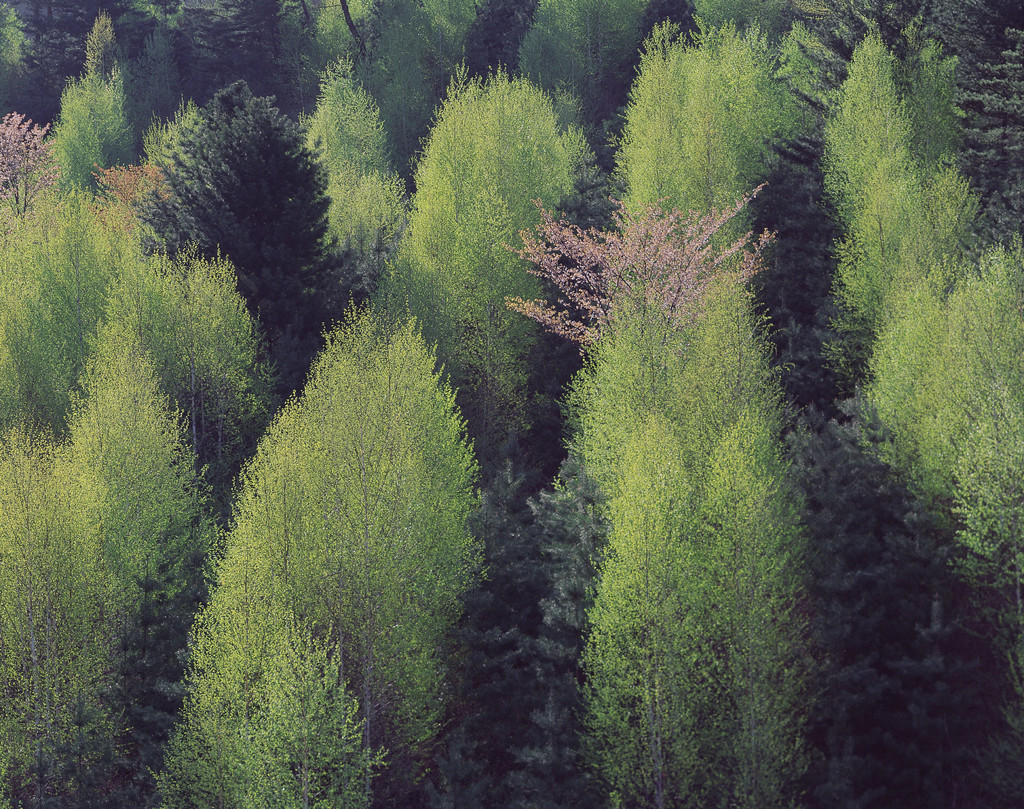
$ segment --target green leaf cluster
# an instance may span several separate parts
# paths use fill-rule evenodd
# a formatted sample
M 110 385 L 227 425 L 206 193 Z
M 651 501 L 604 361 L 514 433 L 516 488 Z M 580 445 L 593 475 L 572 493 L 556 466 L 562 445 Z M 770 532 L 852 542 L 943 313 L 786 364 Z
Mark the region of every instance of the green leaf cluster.
M 801 769 L 802 665 L 799 658 L 800 622 L 793 611 L 799 586 L 800 535 L 778 443 L 779 407 L 764 348 L 745 292 L 725 280 L 713 288 L 706 312 L 688 335 L 640 313 L 616 319 L 624 324 L 600 340 L 589 368 L 574 392 L 578 423 L 577 447 L 587 467 L 608 494 L 611 535 L 597 590 L 587 654 L 587 752 L 612 805 L 787 806 Z
M 950 143 L 956 140 L 957 115 L 952 102 L 952 66 L 933 45 L 923 45 L 916 53 L 916 62 L 906 67 L 910 91 L 901 97 L 896 85 L 897 62 L 876 34 L 870 34 L 857 48 L 834 110 L 826 126 L 825 182 L 847 234 L 838 247 L 839 263 L 835 285 L 840 310 L 838 325 L 846 337 L 834 347 L 840 365 L 855 376 L 866 367 L 873 343 L 890 315 L 898 290 L 914 282 L 948 257 L 961 256 L 976 206 L 966 180 L 948 164 Z
M 135 134 L 129 122 L 123 78 L 116 68 L 111 76 L 106 76 L 90 71 L 79 79 L 69 82 L 61 98 L 61 113 L 53 132 L 54 152 L 56 161 L 61 168 L 61 185 L 66 189 L 78 188 L 91 190 L 95 188 L 94 172 L 96 167 L 105 168 L 131 162 L 134 148 Z
M 153 595 L 170 600 L 187 584 L 185 569 L 192 554 L 204 555 L 210 539 L 188 446 L 150 365 L 134 346 L 124 345 L 90 359 L 83 398 L 77 400 L 64 443 L 16 427 L 4 434 L 0 559 L 5 573 L 0 585 L 0 685 L 4 708 L 5 796 L 14 800 L 58 798 L 72 792 L 81 806 L 97 799 L 103 784 L 117 780 L 111 759 L 121 733 L 130 733 L 118 700 L 122 655 L 145 598 Z M 146 593 L 146 582 L 160 577 L 167 583 L 158 594 Z M 163 615 L 156 625 L 173 623 L 179 616 Z
M 72 394 L 85 367 L 115 275 L 138 255 L 126 235 L 104 229 L 91 213 L 86 196 L 73 193 L 51 205 L 45 215 L 21 219 L 0 243 L 0 262 L 6 270 L 0 276 L 4 305 L 0 310 L 0 422 L 6 427 L 22 420 L 59 434 L 65 429 Z
M 404 183 L 390 168 L 387 138 L 377 104 L 356 80 L 350 63 L 341 61 L 324 72 L 317 108 L 307 127 L 307 138 L 311 147 L 321 150 L 321 159 L 328 169 L 329 219 L 330 229 L 345 257 L 345 279 L 352 293 L 364 297 L 373 292 L 405 223 Z
M 789 94 L 775 77 L 775 58 L 756 27 L 741 35 L 731 23 L 718 28 L 703 27 L 690 44 L 672 38 L 673 28 L 659 27 L 646 44 L 630 97 L 622 142 L 616 162 L 627 189 L 625 201 L 631 208 L 657 204 L 685 211 L 708 212 L 728 206 L 763 181 L 771 161 L 771 144 L 793 132 L 795 125 L 795 107 Z
M 242 477 L 242 485 L 211 600 L 198 621 L 192 656 L 194 687 L 163 784 L 168 806 L 238 804 L 264 773 L 245 752 L 257 709 L 279 655 L 302 654 L 319 661 L 320 675 L 302 675 L 310 700 L 326 700 L 324 689 L 350 688 L 352 704 L 358 703 L 362 758 L 348 759 L 352 717 L 345 713 L 322 721 L 341 722 L 344 760 L 339 762 L 347 795 L 355 779 L 364 780 L 362 794 L 369 797 L 369 763 L 385 750 L 393 763 L 383 782 L 400 791 L 415 782 L 424 751 L 437 731 L 446 683 L 445 643 L 460 613 L 460 598 L 477 574 L 477 552 L 465 522 L 475 503 L 475 464 L 450 392 L 434 370 L 435 359 L 412 324 L 389 328 L 373 316 L 353 316 L 330 337 L 302 397 L 291 400 L 276 419 Z M 274 739 L 302 720 L 301 703 L 290 703 L 273 722 Z M 289 651 L 287 637 L 303 639 L 310 652 Z M 265 697 L 283 701 L 285 693 Z
M 460 402 L 482 455 L 494 451 L 512 426 L 520 426 L 527 376 L 525 360 L 537 338 L 533 323 L 506 308 L 506 297 L 537 298 L 543 293 L 539 281 L 528 273 L 527 264 L 509 249 L 520 244 L 519 232 L 541 222 L 535 199 L 550 207 L 572 189 L 572 171 L 584 149 L 578 132 L 561 132 L 548 98 L 530 82 L 498 73 L 486 81 L 466 79 L 454 83 L 428 140 L 416 174 L 416 196 L 388 295 L 399 310 L 405 307 L 422 322 L 425 338 L 438 344 L 438 353 L 454 386 L 460 390 Z

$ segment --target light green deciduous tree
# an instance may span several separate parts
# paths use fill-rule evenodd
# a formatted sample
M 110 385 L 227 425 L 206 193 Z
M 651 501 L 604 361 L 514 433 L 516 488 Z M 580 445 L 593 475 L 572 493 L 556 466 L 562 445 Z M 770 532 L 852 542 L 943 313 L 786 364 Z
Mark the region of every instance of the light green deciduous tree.
M 443 650 L 459 613 L 460 597 L 476 575 L 477 553 L 465 523 L 473 504 L 475 466 L 450 392 L 434 370 L 435 359 L 413 326 L 384 327 L 375 317 L 352 318 L 329 339 L 302 397 L 291 401 L 276 420 L 246 471 L 211 602 L 199 621 L 192 657 L 194 686 L 162 786 L 169 806 L 237 805 L 263 775 L 264 762 L 257 765 L 246 749 L 249 727 L 273 717 L 265 745 L 287 745 L 290 757 L 301 756 L 302 739 L 285 735 L 290 722 L 307 729 L 314 720 L 342 727 L 334 766 L 322 758 L 309 772 L 339 767 L 338 794 L 370 796 L 370 761 L 386 750 L 389 766 L 379 783 L 399 796 L 415 782 L 426 748 L 437 732 L 448 673 Z M 261 690 L 275 680 L 298 679 L 305 697 L 289 704 L 287 694 Z M 357 723 L 344 706 L 358 704 L 359 755 L 347 741 Z M 325 715 L 327 691 L 335 703 Z
M 540 223 L 535 199 L 550 208 L 572 188 L 572 173 L 582 153 L 583 144 L 577 132 L 561 133 L 548 98 L 529 82 L 499 73 L 486 81 L 463 79 L 453 84 L 428 141 L 416 175 L 417 192 L 389 294 L 400 312 L 407 307 L 423 324 L 425 338 L 437 342 L 439 357 L 460 395 L 460 403 L 480 452 L 484 457 L 505 439 L 508 428 L 521 425 L 527 374 L 526 359 L 536 339 L 535 325 L 505 307 L 505 297 L 536 298 L 543 292 L 538 281 L 527 272 L 527 264 L 508 248 L 520 245 L 519 232 Z

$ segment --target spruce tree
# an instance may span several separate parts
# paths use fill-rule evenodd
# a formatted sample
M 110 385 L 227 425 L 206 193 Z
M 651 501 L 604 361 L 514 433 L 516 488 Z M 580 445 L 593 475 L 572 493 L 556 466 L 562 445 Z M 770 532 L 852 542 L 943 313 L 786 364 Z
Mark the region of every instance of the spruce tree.
M 787 440 L 797 483 L 805 503 L 803 518 L 808 534 L 808 563 L 812 642 L 819 665 L 815 673 L 817 692 L 808 731 L 813 753 L 808 788 L 812 806 L 850 809 L 866 806 L 942 807 L 955 805 L 951 796 L 961 784 L 970 784 L 972 734 L 993 716 L 980 705 L 974 649 L 956 618 L 961 606 L 951 562 L 952 544 L 923 503 L 875 453 L 892 438 L 870 414 L 861 415 L 862 401 L 845 402 L 841 419 L 828 421 L 812 408 Z
M 206 258 L 228 257 L 237 269 L 239 290 L 266 331 L 284 388 L 291 391 L 300 379 L 317 345 L 325 315 L 324 298 L 329 295 L 335 261 L 328 232 L 329 199 L 326 194 L 326 173 L 306 144 L 300 128 L 277 110 L 271 98 L 254 97 L 245 82 L 237 82 L 213 97 L 193 124 L 185 124 L 163 167 L 168 191 L 149 197 L 141 216 L 160 238 L 155 247 L 178 253 L 192 243 Z
M 963 102 L 971 115 L 971 125 L 963 161 L 982 197 L 982 231 L 987 241 L 1006 242 L 1023 232 L 1024 208 L 1024 30 L 1007 29 L 1008 46 L 997 59 L 982 66 L 977 87 L 965 93 Z

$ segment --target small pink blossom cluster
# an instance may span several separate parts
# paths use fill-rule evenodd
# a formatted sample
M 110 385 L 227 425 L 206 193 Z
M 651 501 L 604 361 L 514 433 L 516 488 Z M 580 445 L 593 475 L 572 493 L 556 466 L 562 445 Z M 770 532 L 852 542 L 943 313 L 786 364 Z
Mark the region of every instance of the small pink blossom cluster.
M 627 301 L 659 308 L 673 325 L 683 326 L 694 321 L 700 313 L 708 283 L 728 270 L 737 283 L 744 282 L 760 270 L 761 255 L 773 237 L 767 231 L 755 240 L 751 231 L 729 244 L 722 244 L 721 229 L 742 211 L 760 187 L 729 208 L 704 215 L 661 210 L 658 206 L 646 206 L 633 213 L 620 203 L 615 218 L 616 231 L 582 230 L 555 218 L 539 204 L 542 220 L 536 234 L 526 231 L 521 234 L 524 247 L 516 253 L 536 266 L 529 272 L 552 282 L 560 293 L 555 307 L 543 301 L 508 298 L 507 305 L 542 324 L 546 329 L 585 346 L 596 342 L 602 329 L 614 319 L 615 314 Z
M 43 190 L 52 186 L 58 178 L 60 171 L 53 158 L 52 144 L 43 141 L 50 125 L 41 126 L 35 125 L 21 113 L 12 112 L 5 116 L 0 123 L 0 199 L 7 201 L 17 213 L 24 214 L 33 198 Z

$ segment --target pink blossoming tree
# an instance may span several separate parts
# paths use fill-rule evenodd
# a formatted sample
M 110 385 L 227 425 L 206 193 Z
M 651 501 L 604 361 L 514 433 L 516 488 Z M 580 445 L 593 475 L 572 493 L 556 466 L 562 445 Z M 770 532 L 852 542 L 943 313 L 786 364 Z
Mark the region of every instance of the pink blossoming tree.
M 33 198 L 45 189 L 51 187 L 59 176 L 60 170 L 54 161 L 51 144 L 43 141 L 49 129 L 49 124 L 43 126 L 35 125 L 23 114 L 12 112 L 5 116 L 0 123 L 0 200 L 5 200 L 16 214 L 25 214 Z
M 774 236 L 766 232 L 755 239 L 751 231 L 730 243 L 723 243 L 723 228 L 744 209 L 760 187 L 730 207 L 703 215 L 645 206 L 634 212 L 620 204 L 615 217 L 616 231 L 584 230 L 563 221 L 556 221 L 551 213 L 540 206 L 542 221 L 536 232 L 523 231 L 523 249 L 514 251 L 534 265 L 530 272 L 553 283 L 560 292 L 555 306 L 541 300 L 506 299 L 507 306 L 530 317 L 550 331 L 585 346 L 593 344 L 627 301 L 658 308 L 672 325 L 683 327 L 699 317 L 706 288 L 716 276 L 729 271 L 740 284 L 754 275 L 761 267 L 761 255 Z

